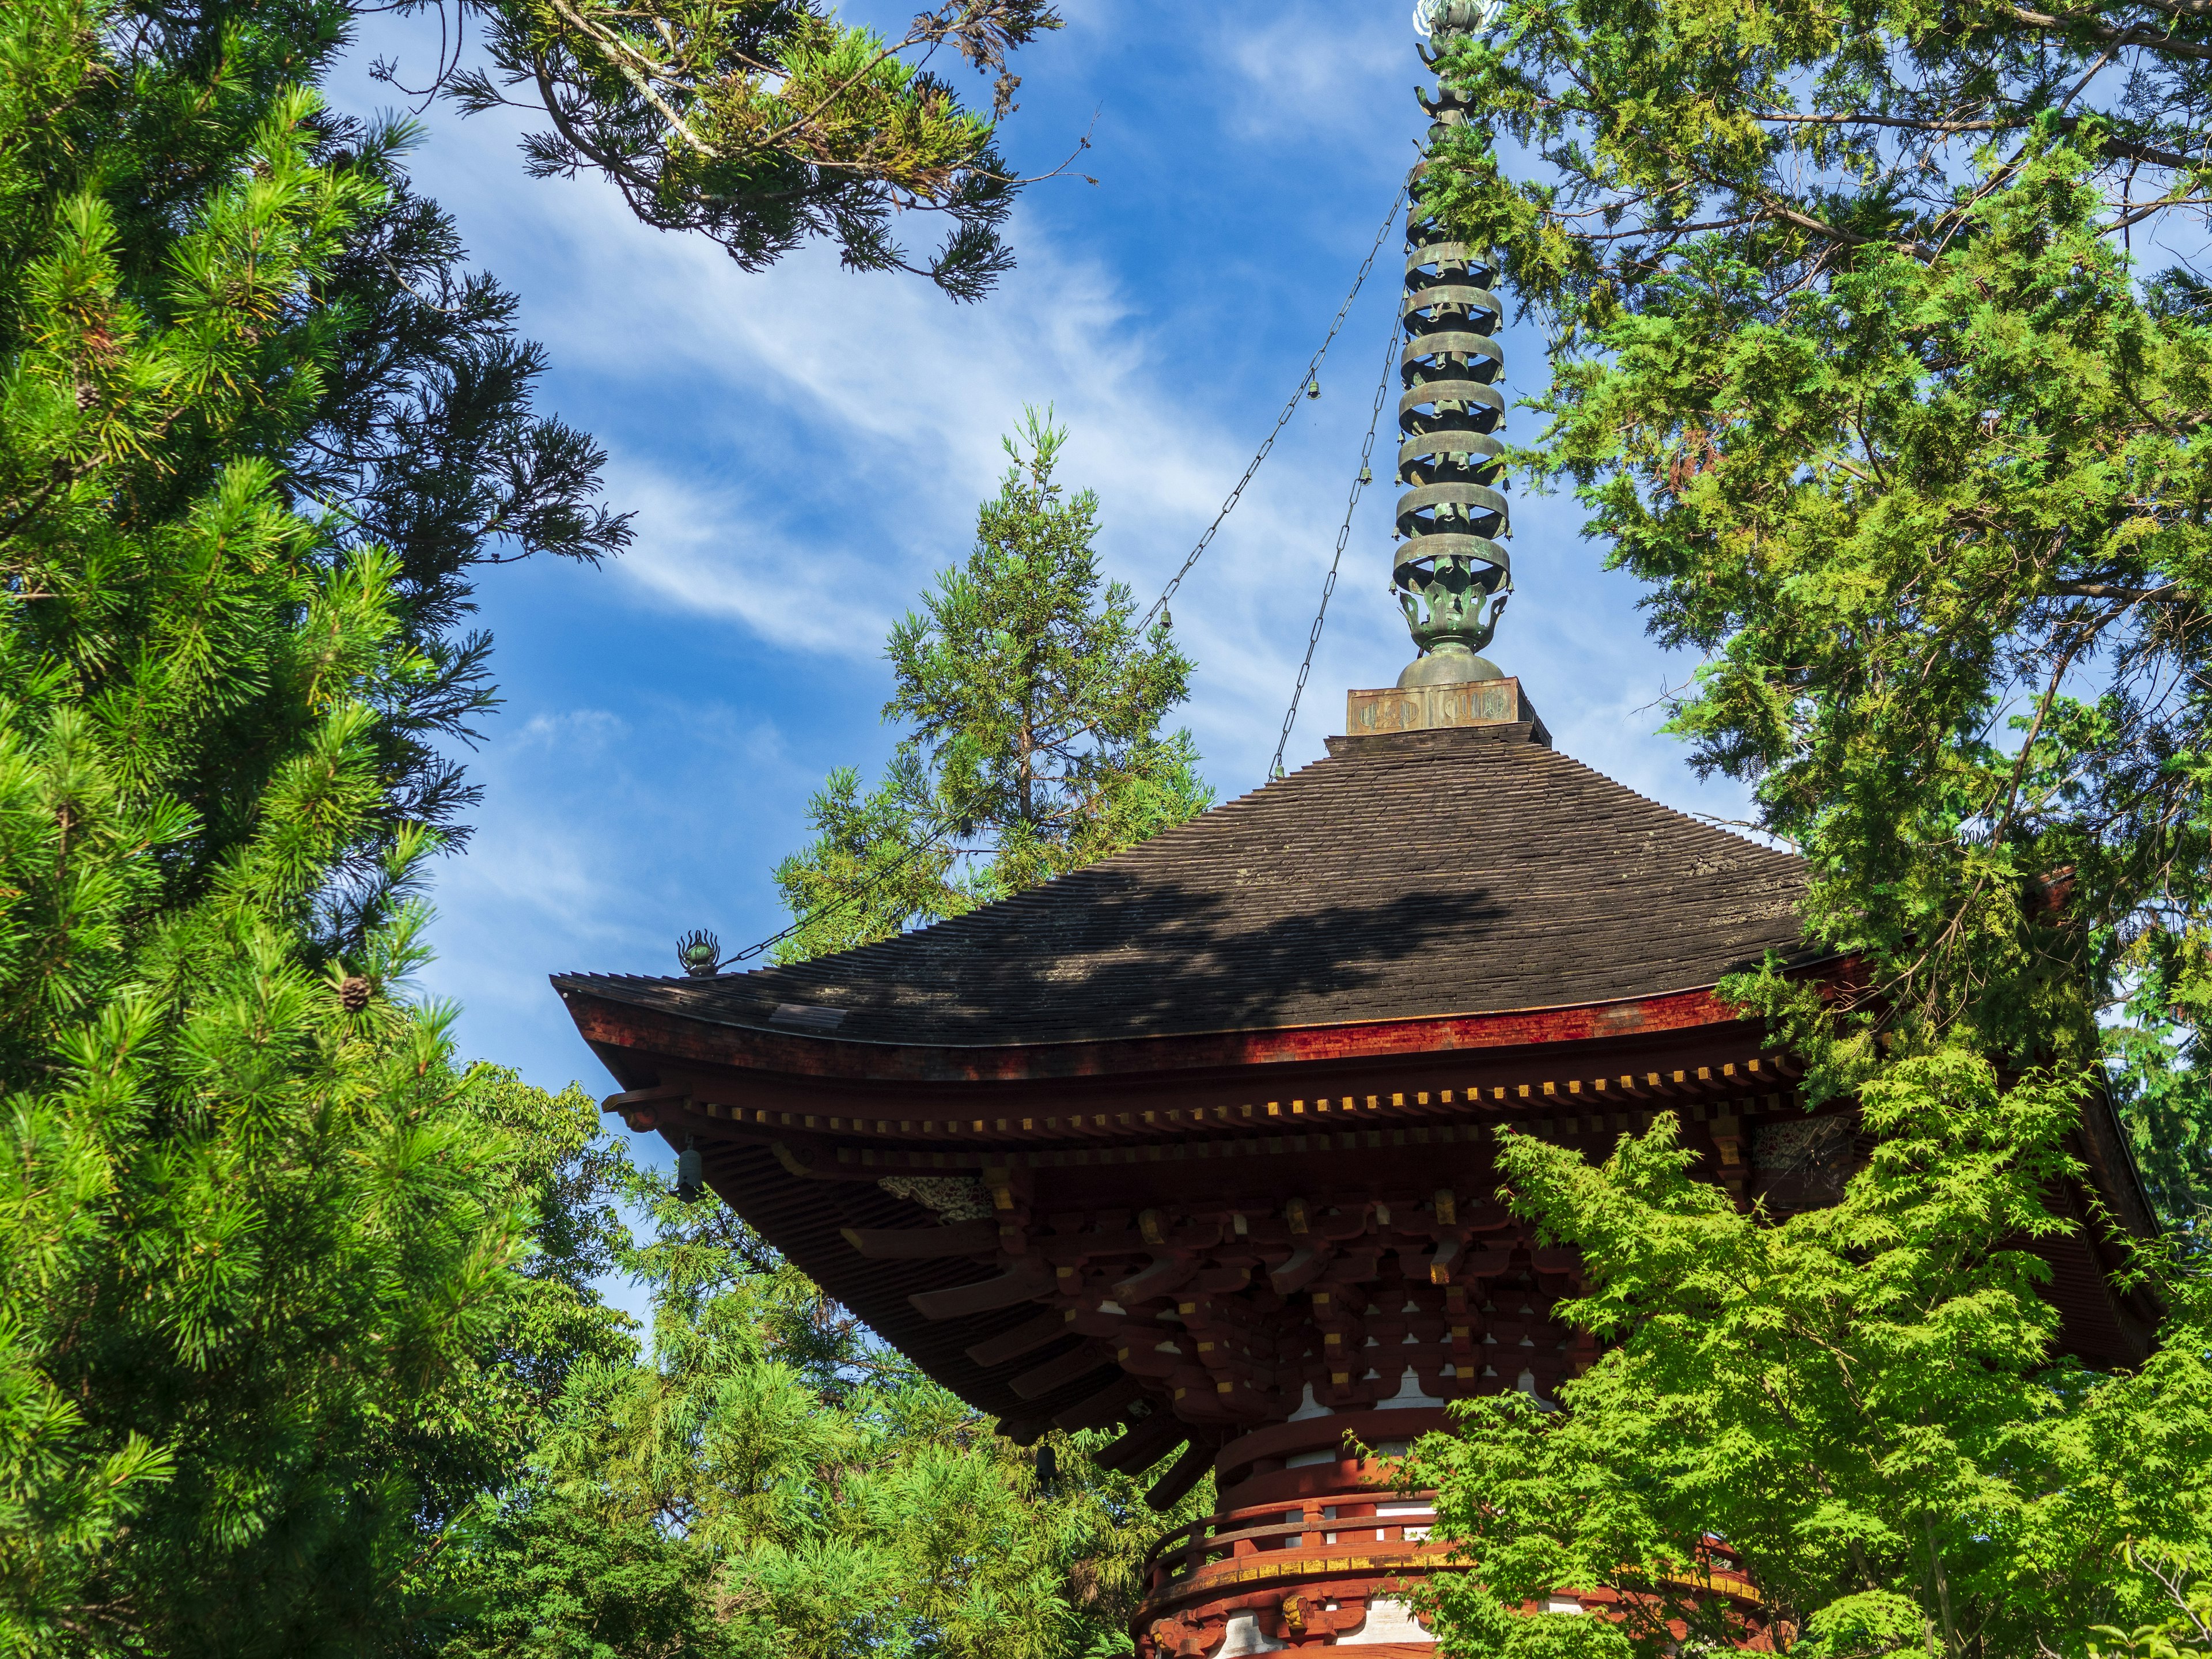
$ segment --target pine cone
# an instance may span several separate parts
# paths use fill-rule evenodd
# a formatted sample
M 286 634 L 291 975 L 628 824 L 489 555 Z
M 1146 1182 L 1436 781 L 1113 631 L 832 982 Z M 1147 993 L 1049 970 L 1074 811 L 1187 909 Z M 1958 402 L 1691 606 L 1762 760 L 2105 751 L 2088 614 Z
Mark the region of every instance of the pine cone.
M 362 975 L 347 975 L 337 987 L 340 1003 L 347 1012 L 356 1013 L 365 1009 L 371 1000 L 373 988 L 370 981 Z

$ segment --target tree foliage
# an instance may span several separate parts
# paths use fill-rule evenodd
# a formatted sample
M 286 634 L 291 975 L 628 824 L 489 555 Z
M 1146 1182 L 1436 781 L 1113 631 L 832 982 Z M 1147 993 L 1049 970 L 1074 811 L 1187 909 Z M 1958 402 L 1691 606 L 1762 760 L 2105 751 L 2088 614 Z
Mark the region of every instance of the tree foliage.
M 1066 432 L 1031 410 L 998 495 L 981 508 L 975 551 L 893 629 L 887 645 L 896 690 L 883 712 L 908 727 L 882 784 L 863 797 L 858 771 L 841 769 L 809 805 L 817 839 L 776 867 L 775 880 L 800 924 L 778 956 L 793 961 L 886 937 L 915 922 L 955 915 L 1121 850 L 1211 805 L 1188 731 L 1161 737 L 1160 722 L 1186 696 L 1190 665 L 1175 646 L 1164 616 L 1140 634 L 1128 588 L 1102 582 L 1094 546 L 1099 503 L 1090 490 L 1067 495 L 1055 476 Z
M 499 702 L 490 676 L 491 635 L 471 623 L 479 570 L 542 554 L 594 566 L 630 544 L 630 514 L 611 512 L 599 497 L 605 452 L 585 432 L 534 409 L 534 387 L 548 365 L 543 347 L 515 332 L 516 298 L 489 273 L 471 268 L 451 216 L 414 191 L 398 164 L 414 136 L 405 125 L 368 125 L 325 118 L 316 153 L 348 172 L 367 171 L 384 185 L 380 202 L 350 226 L 316 287 L 336 325 L 312 426 L 284 453 L 283 489 L 293 502 L 331 515 L 334 547 L 382 547 L 395 560 L 393 589 L 404 638 L 424 658 L 425 672 L 385 707 L 386 763 L 410 782 L 396 807 L 401 817 L 438 824 L 450 848 L 465 844 L 477 793 L 451 751 L 480 736 L 479 720 Z
M 254 731 L 256 690 L 268 686 L 264 647 L 213 610 L 167 634 L 145 631 L 148 582 L 188 589 L 192 574 L 150 556 L 222 475 L 239 480 L 235 503 L 265 496 L 289 514 L 301 568 L 333 572 L 358 555 L 394 598 L 392 667 L 364 690 L 383 781 L 319 898 L 331 936 L 357 932 L 374 900 L 380 862 L 407 824 L 428 825 L 458 845 L 474 794 L 447 749 L 493 703 L 487 635 L 467 628 L 478 566 L 538 552 L 594 562 L 628 544 L 629 524 L 596 502 L 603 455 L 587 437 L 532 408 L 543 353 L 513 333 L 513 301 L 489 275 L 468 270 L 451 220 L 410 190 L 398 164 L 412 134 L 403 125 L 355 124 L 324 110 L 307 89 L 343 40 L 335 16 L 318 3 L 177 8 L 154 17 L 66 0 L 37 0 L 7 15 L 8 62 L 17 68 L 0 138 L 0 237 L 8 249 L 0 335 L 9 364 L 0 527 L 9 580 L 26 599 L 15 625 L 76 669 L 76 693 L 112 720 L 137 720 L 147 781 L 179 793 L 200 825 L 179 868 L 204 878 L 241 833 L 276 749 Z M 170 672 L 200 676 L 200 719 L 162 733 L 136 681 Z
M 463 107 L 477 112 L 510 104 L 544 117 L 550 127 L 525 141 L 526 164 L 533 176 L 572 176 L 589 168 L 612 181 L 642 222 L 664 229 L 703 229 L 748 270 L 761 270 L 816 236 L 834 239 L 850 270 L 917 270 L 956 299 L 978 299 L 1012 263 L 1000 231 L 1021 185 L 996 149 L 997 125 L 1016 108 L 1006 54 L 1061 22 L 1047 0 L 940 0 L 896 40 L 838 21 L 830 8 L 810 0 L 493 0 L 471 8 L 484 12 L 490 66 L 459 71 L 452 88 Z M 996 77 L 990 118 L 964 108 L 950 82 L 927 66 L 940 51 Z M 914 266 L 890 232 L 896 216 L 917 211 L 942 216 L 949 232 L 926 266 Z
M 27 1653 L 288 1654 L 398 1644 L 435 1607 L 436 1564 L 456 1523 L 521 1454 L 568 1365 L 605 1341 L 610 1322 L 565 1273 L 523 1265 L 548 1243 L 543 1207 L 594 1127 L 588 1109 L 451 1062 L 448 1011 L 406 999 L 428 917 L 416 893 L 460 799 L 428 743 L 474 695 L 448 630 L 465 605 L 466 573 L 500 539 L 586 556 L 619 543 L 618 525 L 587 506 L 597 459 L 584 444 L 532 473 L 548 428 L 528 414 L 526 360 L 471 389 L 463 371 L 508 347 L 497 305 L 436 324 L 408 312 L 378 251 L 440 270 L 458 257 L 434 210 L 406 198 L 386 144 L 337 156 L 340 131 L 302 84 L 335 39 L 330 15 L 279 7 L 134 19 L 58 0 L 0 13 L 0 1642 Z M 403 465 L 384 437 L 404 403 L 421 441 Z M 553 512 L 526 537 L 511 515 Z M 334 469 L 307 481 L 308 451 Z
M 1140 1502 L 1141 1480 L 1099 1472 L 1082 1454 L 1100 1436 L 1052 1437 L 1060 1462 L 1049 1481 L 967 1407 L 881 1346 L 713 1198 L 687 1206 L 632 1174 L 628 1191 L 654 1218 L 651 1241 L 622 1254 L 622 1265 L 651 1293 L 654 1322 L 648 1351 L 580 1364 L 570 1372 L 552 1430 L 472 1553 L 479 1621 L 446 1650 L 448 1656 L 660 1653 L 856 1659 L 872 1654 L 1054 1659 L 1125 1641 L 1144 1548 L 1196 1510 L 1158 1518 Z
M 2170 1278 L 2176 1309 L 2163 1349 L 2136 1374 L 2105 1376 L 2049 1358 L 2058 1316 L 2040 1293 L 2051 1270 L 2027 1246 L 2063 1230 L 2045 1194 L 2079 1170 L 2065 1148 L 2078 1085 L 2043 1074 L 2004 1088 L 1988 1061 L 1955 1048 L 1902 1062 L 1866 1086 L 1861 1100 L 1875 1150 L 1835 1205 L 1779 1219 L 1739 1213 L 1725 1194 L 1698 1180 L 1668 1116 L 1594 1169 L 1569 1150 L 1509 1134 L 1499 1156 L 1516 1208 L 1582 1253 L 1589 1285 L 1569 1316 L 1612 1345 L 1548 1413 L 1521 1395 L 1468 1402 L 1459 1434 L 1419 1443 L 1412 1480 L 1439 1487 L 1438 1519 L 1473 1566 L 1441 1580 L 1439 1611 L 1449 1644 L 1463 1653 L 1652 1656 L 1780 1627 L 1792 1651 L 1835 1659 L 1912 1650 L 1959 1656 L 2085 1655 L 2099 1626 L 2164 1631 L 2176 1610 L 2170 1589 L 2212 1556 L 2212 1304 L 2201 1277 Z M 1617 1591 L 1623 1617 L 1522 1613 L 1562 1587 Z
M 2203 1201 L 2211 1117 L 2199 1054 L 2207 871 L 2205 762 L 2207 311 L 2191 269 L 2138 266 L 2202 208 L 2204 96 L 2212 40 L 2196 10 L 2142 0 L 2047 12 L 2008 3 L 1740 6 L 1708 1 L 1515 0 L 1493 34 L 1452 52 L 1448 67 L 1523 149 L 1510 159 L 1470 130 L 1443 146 L 1424 198 L 1470 237 L 1492 244 L 1553 339 L 1552 425 L 1523 466 L 1579 489 L 1613 562 L 1645 582 L 1654 633 L 1706 659 L 1673 711 L 1700 765 L 1753 783 L 1761 824 L 1808 854 L 1813 929 L 1875 966 L 1863 1011 L 1888 1024 L 1968 1024 L 2015 1060 L 2105 1058 L 2169 1214 L 2185 1218 Z
M 2098 1626 L 2091 1648 L 2091 1659 L 2180 1659 L 2212 1650 L 2212 1584 L 2188 1571 L 2155 1561 L 2144 1561 L 2130 1551 L 2129 1566 L 2150 1572 L 2166 1595 L 2162 1617 L 2130 1630 L 2112 1626 Z
M 1577 353 L 1624 313 L 1676 313 L 1680 280 L 1717 293 L 1719 271 L 1771 319 L 1867 258 L 1894 252 L 1934 265 L 1973 238 L 1974 215 L 1991 198 L 2035 183 L 2037 163 L 2055 148 L 2070 149 L 2087 168 L 2082 184 L 2109 204 L 2098 228 L 2112 238 L 2203 200 L 2209 180 L 2200 156 L 2212 41 L 2204 15 L 2166 0 L 2107 0 L 2047 14 L 2000 0 L 1929 5 L 1919 0 L 1797 0 L 1771 7 L 1723 0 L 1508 0 L 1486 34 L 1450 37 L 1443 71 L 1469 93 L 1483 122 L 1449 135 L 1422 182 L 1422 198 L 1502 252 L 1516 293 L 1551 324 L 1556 345 Z M 1492 124 L 1519 148 L 1502 156 L 1492 148 Z

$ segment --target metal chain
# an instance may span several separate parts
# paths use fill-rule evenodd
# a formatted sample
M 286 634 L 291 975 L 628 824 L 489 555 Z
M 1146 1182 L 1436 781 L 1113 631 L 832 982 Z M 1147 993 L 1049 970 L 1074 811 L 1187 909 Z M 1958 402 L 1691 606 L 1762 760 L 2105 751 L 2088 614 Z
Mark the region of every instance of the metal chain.
M 1332 561 L 1322 587 L 1320 603 L 1267 776 L 1271 779 L 1282 775 L 1282 762 L 1323 628 L 1329 601 L 1338 580 L 1341 558 L 1346 546 L 1354 512 L 1366 486 L 1371 481 L 1370 461 L 1380 418 L 1389 392 L 1392 368 L 1399 349 L 1402 320 L 1394 309 L 1380 377 L 1362 452 L 1360 469 L 1352 483 Z
M 728 966 L 750 960 L 801 931 L 805 926 L 836 914 L 880 888 L 925 852 L 933 849 L 939 832 L 954 827 L 949 823 L 932 821 L 927 835 L 888 866 L 866 881 L 802 916 L 780 932 L 738 953 L 718 961 L 714 971 L 718 973 Z
M 1167 606 L 1268 455 L 1279 434 L 1316 381 L 1318 371 L 1372 269 L 1405 200 L 1407 187 L 1401 185 L 1320 347 L 1314 352 L 1273 426 L 1212 521 L 1137 626 L 1140 636 Z M 756 957 L 811 923 L 830 917 L 873 892 L 934 845 L 938 834 L 950 825 L 933 823 L 929 834 L 876 876 L 799 919 L 781 931 L 717 963 L 715 971 Z M 1371 449 L 1373 433 L 1371 422 L 1368 443 Z M 1340 557 L 1344 538 L 1339 537 Z
M 1392 229 L 1409 186 L 1401 184 L 1346 298 L 1334 319 L 1322 343 L 1312 356 L 1273 427 L 1212 521 L 1137 627 L 1140 635 L 1161 613 L 1202 554 L 1270 453 L 1276 440 L 1310 389 L 1317 386 L 1317 373 Z

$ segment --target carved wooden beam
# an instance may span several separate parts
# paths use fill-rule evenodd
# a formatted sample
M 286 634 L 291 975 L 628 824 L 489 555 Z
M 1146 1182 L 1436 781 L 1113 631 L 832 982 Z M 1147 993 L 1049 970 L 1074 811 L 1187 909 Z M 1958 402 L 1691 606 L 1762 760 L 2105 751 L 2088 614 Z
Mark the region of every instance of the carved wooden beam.
M 813 1180 L 874 1182 L 876 1173 L 872 1169 L 841 1166 L 825 1148 L 801 1143 L 780 1139 L 770 1142 L 771 1153 L 786 1171 L 795 1176 Z
M 927 1319 L 942 1320 L 1012 1306 L 1048 1293 L 1054 1283 L 1051 1270 L 1031 1258 L 996 1278 L 963 1285 L 912 1294 L 908 1300 Z
M 659 1115 L 652 1108 L 659 1104 L 679 1111 L 690 1105 L 689 1085 L 663 1085 L 647 1088 L 623 1091 L 610 1095 L 599 1103 L 602 1113 L 620 1113 L 631 1130 L 645 1133 L 658 1126 Z
M 1114 1287 L 1115 1299 L 1127 1305 L 1133 1305 L 1168 1293 L 1187 1281 L 1198 1271 L 1201 1264 L 1196 1258 L 1170 1256 L 1155 1260 L 1149 1267 L 1118 1282 Z
M 1146 1497 L 1148 1506 L 1160 1513 L 1170 1510 L 1199 1483 L 1211 1467 L 1214 1455 L 1213 1447 L 1202 1441 L 1194 1441 Z
M 1303 1288 L 1322 1273 L 1329 1264 L 1334 1253 L 1324 1247 L 1304 1245 L 1297 1249 L 1281 1266 L 1270 1272 L 1270 1283 L 1278 1294 L 1288 1296 Z
M 1125 1376 L 1114 1379 L 1097 1392 L 1056 1413 L 1052 1419 L 1054 1425 L 1069 1432 L 1106 1426 L 1118 1419 L 1123 1409 L 1143 1393 L 1142 1386 L 1135 1378 Z M 1164 1411 L 1165 1407 L 1156 1406 L 1156 1411 Z
M 1158 1409 L 1094 1456 L 1094 1462 L 1110 1472 L 1131 1475 L 1148 1468 L 1189 1437 L 1189 1427 L 1165 1409 Z
M 1009 1386 L 1017 1396 L 1024 1400 L 1038 1399 L 1111 1363 L 1086 1340 L 1066 1353 L 1047 1360 L 1012 1378 Z
M 969 1346 L 965 1352 L 979 1365 L 992 1367 L 1016 1359 L 1074 1331 L 1063 1311 L 1054 1309 L 998 1335 Z
M 841 1237 L 862 1256 L 872 1260 L 921 1260 L 993 1255 L 1000 1246 L 1000 1228 L 994 1221 L 969 1221 L 934 1228 L 914 1229 L 841 1229 Z
M 1463 1249 L 1458 1240 L 1448 1238 L 1438 1244 L 1435 1250 L 1424 1258 L 1416 1258 L 1422 1270 L 1421 1276 L 1430 1283 L 1441 1285 L 1449 1283 L 1451 1265 Z

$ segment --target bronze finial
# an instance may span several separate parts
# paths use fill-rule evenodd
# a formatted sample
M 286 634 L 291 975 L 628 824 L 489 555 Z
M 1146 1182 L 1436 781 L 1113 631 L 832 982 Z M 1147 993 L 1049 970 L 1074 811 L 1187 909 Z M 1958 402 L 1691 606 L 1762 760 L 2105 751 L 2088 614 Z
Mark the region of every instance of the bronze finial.
M 1496 270 L 1453 238 L 1421 208 L 1417 193 L 1409 210 L 1406 274 L 1401 315 L 1406 339 L 1401 356 L 1399 498 L 1392 583 L 1421 656 L 1398 678 L 1401 688 L 1503 678 L 1501 671 L 1478 653 L 1491 640 L 1511 590 L 1510 556 L 1499 538 L 1509 534 L 1507 502 L 1497 489 L 1504 452 L 1494 433 L 1503 420 L 1501 302 L 1491 289 Z M 1484 0 L 1421 0 L 1414 13 L 1416 28 L 1445 40 L 1481 28 L 1492 9 Z M 1463 96 L 1443 82 L 1421 102 L 1432 118 L 1430 149 L 1468 119 Z M 1421 56 L 1432 66 L 1440 54 L 1424 46 Z

